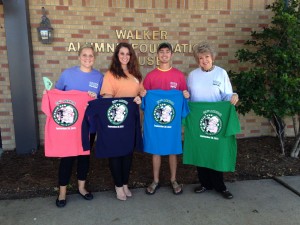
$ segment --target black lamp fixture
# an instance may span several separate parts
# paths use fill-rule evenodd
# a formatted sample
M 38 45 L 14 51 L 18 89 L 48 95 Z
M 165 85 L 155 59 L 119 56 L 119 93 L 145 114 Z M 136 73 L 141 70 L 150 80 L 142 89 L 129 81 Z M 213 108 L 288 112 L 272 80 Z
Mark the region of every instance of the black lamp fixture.
M 54 30 L 51 26 L 50 21 L 47 17 L 46 15 L 46 11 L 44 7 L 42 7 L 42 12 L 43 16 L 41 17 L 42 21 L 40 22 L 40 26 L 37 28 L 39 39 L 43 44 L 51 44 L 53 40 L 53 30 Z

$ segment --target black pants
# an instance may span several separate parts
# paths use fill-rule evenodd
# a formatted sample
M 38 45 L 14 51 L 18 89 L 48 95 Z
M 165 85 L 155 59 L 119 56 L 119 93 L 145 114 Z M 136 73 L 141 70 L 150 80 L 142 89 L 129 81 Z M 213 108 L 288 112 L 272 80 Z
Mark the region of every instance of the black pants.
M 60 162 L 59 171 L 59 186 L 65 186 L 70 183 L 69 182 L 71 177 L 72 171 L 73 163 L 77 158 L 77 179 L 80 180 L 86 180 L 89 169 L 90 156 L 88 155 L 80 155 L 82 156 L 67 157 L 61 158 Z
M 76 159 L 77 159 L 77 179 L 80 180 L 86 180 L 89 169 L 90 161 L 90 156 L 88 155 L 80 155 L 82 156 L 66 157 L 61 158 L 60 162 L 59 171 L 59 186 L 65 186 L 70 183 L 69 182 L 71 177 L 73 164 Z M 90 145 L 92 149 L 92 145 L 93 146 L 96 134 L 91 132 L 90 137 Z
M 90 150 L 92 151 L 94 143 L 96 137 L 96 133 L 90 133 Z
M 199 180 L 202 186 L 203 186 L 207 189 L 214 189 L 219 192 L 225 191 L 226 189 L 226 187 L 223 180 L 223 172 L 218 171 L 211 169 L 203 167 L 197 167 L 198 175 Z
M 130 155 L 118 157 L 115 157 L 109 158 L 109 164 L 110 170 L 114 180 L 115 186 L 120 187 L 121 187 L 128 184 L 129 177 L 132 161 L 132 154 L 130 154 Z

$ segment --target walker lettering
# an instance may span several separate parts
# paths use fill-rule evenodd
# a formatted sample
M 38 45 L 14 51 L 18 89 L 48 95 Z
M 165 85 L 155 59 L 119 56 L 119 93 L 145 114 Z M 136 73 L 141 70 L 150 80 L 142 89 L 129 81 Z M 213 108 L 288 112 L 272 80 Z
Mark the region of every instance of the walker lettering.
M 143 31 L 135 30 L 116 30 L 116 34 L 118 39 L 129 40 L 167 40 L 167 31 L 157 31 L 141 30 Z
M 160 30 L 156 31 L 144 30 L 129 30 L 123 29 L 125 30 L 115 30 L 115 35 L 116 33 L 117 40 L 158 40 L 163 41 L 167 40 L 168 35 L 167 31 Z M 144 55 L 142 56 L 138 56 L 139 64 L 142 66 L 147 66 L 158 65 L 158 60 L 156 56 L 157 47 L 159 43 L 131 43 L 134 50 L 138 51 Z M 99 43 L 92 43 L 96 52 L 107 53 L 113 53 L 115 48 L 118 44 L 117 41 L 114 43 L 107 43 L 103 42 Z M 190 44 L 186 44 L 180 43 L 182 44 L 176 44 L 172 45 L 174 53 L 191 53 L 193 46 Z M 80 42 L 76 43 L 69 43 L 68 50 L 69 52 L 74 51 L 78 51 L 80 47 Z M 148 55 L 143 54 L 149 54 Z

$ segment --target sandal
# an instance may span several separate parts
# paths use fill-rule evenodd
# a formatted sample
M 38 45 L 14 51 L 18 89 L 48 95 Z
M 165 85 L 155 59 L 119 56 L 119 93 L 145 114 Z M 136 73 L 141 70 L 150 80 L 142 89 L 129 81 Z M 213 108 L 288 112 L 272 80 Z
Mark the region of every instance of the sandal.
M 149 188 L 146 188 L 145 192 L 147 193 L 145 194 L 151 195 L 155 194 L 156 190 L 160 188 L 160 184 L 153 181 L 148 187 Z
M 173 190 L 173 194 L 178 195 L 182 193 L 183 191 L 182 187 L 184 186 L 181 184 L 179 185 L 176 180 L 172 182 L 171 183 L 171 187 Z

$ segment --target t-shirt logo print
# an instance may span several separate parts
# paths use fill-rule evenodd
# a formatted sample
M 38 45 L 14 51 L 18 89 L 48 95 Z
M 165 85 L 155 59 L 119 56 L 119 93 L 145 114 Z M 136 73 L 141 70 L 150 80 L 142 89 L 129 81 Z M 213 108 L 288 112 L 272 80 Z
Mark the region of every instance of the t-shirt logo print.
M 219 133 L 222 127 L 222 122 L 219 116 L 215 114 L 211 113 L 206 113 L 208 114 L 204 114 L 204 115 L 200 120 L 200 129 L 207 135 L 215 135 Z
M 64 127 L 68 127 L 71 126 L 76 123 L 76 122 L 78 118 L 78 111 L 73 105 L 65 103 L 64 103 L 56 106 L 53 111 L 52 116 L 55 122 L 59 125 Z
M 122 103 L 115 103 L 108 109 L 107 114 L 108 119 L 112 124 L 117 125 L 121 124 L 126 118 L 128 114 L 128 109 L 126 105 Z
M 166 102 L 163 102 L 159 104 L 154 108 L 153 116 L 154 114 L 154 120 L 160 124 L 168 124 L 172 122 L 174 118 L 175 114 L 175 111 L 172 105 Z

